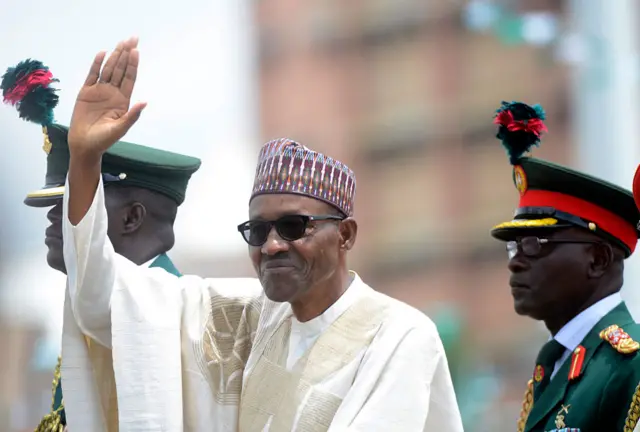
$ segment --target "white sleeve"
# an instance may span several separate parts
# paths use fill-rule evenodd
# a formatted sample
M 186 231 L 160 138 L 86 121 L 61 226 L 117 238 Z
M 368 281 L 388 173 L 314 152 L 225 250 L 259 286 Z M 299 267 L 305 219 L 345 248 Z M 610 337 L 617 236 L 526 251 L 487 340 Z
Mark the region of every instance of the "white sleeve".
M 386 431 L 420 432 L 445 430 L 456 432 L 463 432 L 463 427 L 443 347 L 434 325 L 433 329 L 414 328 L 405 334 L 400 341 L 379 341 L 381 352 L 375 349 L 366 355 L 355 381 L 348 395 L 343 401 L 343 405 L 354 404 L 353 417 L 347 419 L 336 417 L 331 425 L 330 431 Z
M 105 203 L 103 182 L 101 178 L 91 206 L 84 218 L 74 227 L 68 219 L 69 194 L 65 192 L 63 207 L 63 250 L 68 279 L 68 286 L 72 312 L 77 323 L 82 332 L 105 347 L 111 348 L 111 300 L 113 292 L 121 290 L 129 291 L 143 308 L 140 312 L 153 322 L 164 322 L 160 317 L 154 317 L 154 310 L 166 310 L 162 308 L 154 308 L 158 303 L 174 305 L 177 311 L 181 310 L 179 279 L 169 273 L 140 267 L 115 252 L 111 243 L 107 236 L 108 220 Z M 67 178 L 66 191 L 69 191 Z

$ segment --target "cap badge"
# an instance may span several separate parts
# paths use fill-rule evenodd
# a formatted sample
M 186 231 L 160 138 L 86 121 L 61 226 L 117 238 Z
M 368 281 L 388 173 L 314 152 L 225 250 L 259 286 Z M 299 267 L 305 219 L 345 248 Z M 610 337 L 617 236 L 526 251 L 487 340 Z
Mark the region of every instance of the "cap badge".
M 521 196 L 527 191 L 528 185 L 527 178 L 524 169 L 519 165 L 514 166 L 514 180 L 516 188 L 519 192 Z
M 44 152 L 48 155 L 50 154 L 52 148 L 52 144 L 48 135 L 48 131 L 46 126 L 43 126 L 44 143 L 42 149 L 43 147 Z

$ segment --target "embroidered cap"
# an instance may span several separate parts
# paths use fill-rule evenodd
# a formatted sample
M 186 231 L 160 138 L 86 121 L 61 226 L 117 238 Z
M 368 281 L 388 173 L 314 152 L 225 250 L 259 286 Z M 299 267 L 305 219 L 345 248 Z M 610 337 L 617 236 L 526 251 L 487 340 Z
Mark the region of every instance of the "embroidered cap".
M 513 220 L 499 224 L 493 227 L 490 235 L 500 240 L 509 241 L 529 230 L 541 230 L 574 227 L 583 228 L 622 248 L 628 258 L 636 248 L 639 232 L 636 225 L 640 219 L 640 214 L 634 202 L 633 194 L 629 191 L 603 180 L 557 164 L 535 158 L 521 156 L 537 143 L 540 133 L 546 129 L 543 123 L 544 112 L 540 106 L 533 107 L 520 103 L 503 104 L 502 109 L 498 111 L 494 123 L 499 124 L 498 138 L 501 138 L 513 165 L 513 182 L 520 195 L 519 203 Z M 518 146 L 510 142 L 510 133 L 517 133 Z M 528 145 L 521 145 L 525 140 L 527 132 L 529 136 Z
M 355 174 L 348 166 L 339 161 L 312 150 L 292 140 L 285 138 L 280 138 L 266 143 L 261 149 L 256 170 L 254 184 L 250 201 L 258 195 L 287 193 L 308 196 L 325 202 L 335 207 L 348 217 L 353 215 L 356 186 Z

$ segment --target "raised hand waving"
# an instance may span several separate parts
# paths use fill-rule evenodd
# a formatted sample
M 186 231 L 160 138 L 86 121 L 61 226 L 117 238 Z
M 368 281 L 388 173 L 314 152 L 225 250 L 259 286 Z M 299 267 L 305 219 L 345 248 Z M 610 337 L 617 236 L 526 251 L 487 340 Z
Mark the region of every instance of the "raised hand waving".
M 116 142 L 122 138 L 138 119 L 147 103 L 137 103 L 130 108 L 130 102 L 136 79 L 139 60 L 139 53 L 137 49 L 138 38 L 132 38 L 118 44 L 102 68 L 106 52 L 101 52 L 96 55 L 85 82 L 77 97 L 69 130 L 69 146 L 72 154 L 79 157 L 86 156 L 93 158 L 98 158 Z

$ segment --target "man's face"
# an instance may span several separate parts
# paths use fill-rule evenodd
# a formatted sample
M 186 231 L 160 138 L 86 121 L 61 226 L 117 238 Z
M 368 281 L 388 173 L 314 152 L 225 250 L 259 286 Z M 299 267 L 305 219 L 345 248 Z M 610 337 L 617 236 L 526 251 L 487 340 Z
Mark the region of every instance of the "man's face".
M 515 256 L 509 260 L 508 267 L 511 273 L 510 282 L 515 311 L 519 314 L 528 316 L 537 320 L 542 320 L 562 314 L 566 315 L 563 311 L 575 310 L 576 305 L 584 304 L 592 293 L 589 288 L 587 275 L 590 263 L 589 255 L 592 244 L 568 243 L 549 243 L 540 245 L 539 253 L 534 256 L 525 256 L 520 246 Z M 523 233 L 513 239 L 521 241 L 526 238 L 536 237 L 552 240 L 588 240 L 587 236 L 577 229 L 570 229 L 551 230 Z
M 264 245 L 260 246 L 249 246 L 249 252 L 253 265 L 268 298 L 276 302 L 291 302 L 297 300 L 305 293 L 315 286 L 331 277 L 337 271 L 341 250 L 341 235 L 338 228 L 340 221 L 311 221 L 302 238 L 294 241 L 283 240 L 273 227 L 270 232 Z M 275 221 L 284 216 L 294 215 L 320 216 L 338 214 L 330 205 L 312 198 L 291 194 L 266 194 L 255 197 L 251 202 L 249 208 L 249 220 Z
M 48 249 L 47 258 L 47 262 L 50 267 L 66 274 L 66 269 L 63 257 L 62 223 L 63 201 L 61 197 L 54 206 L 48 211 L 47 218 L 50 223 L 49 227 L 45 230 L 45 244 Z
M 47 258 L 47 262 L 50 267 L 66 274 L 66 268 L 63 256 L 62 217 L 63 219 L 63 200 L 61 197 L 46 215 L 50 223 L 49 227 L 45 231 L 45 244 L 48 249 Z M 107 214 L 110 215 L 112 211 L 110 205 L 113 201 L 112 194 L 106 194 L 107 208 Z M 114 228 L 110 216 L 109 223 L 108 234 L 111 239 Z

